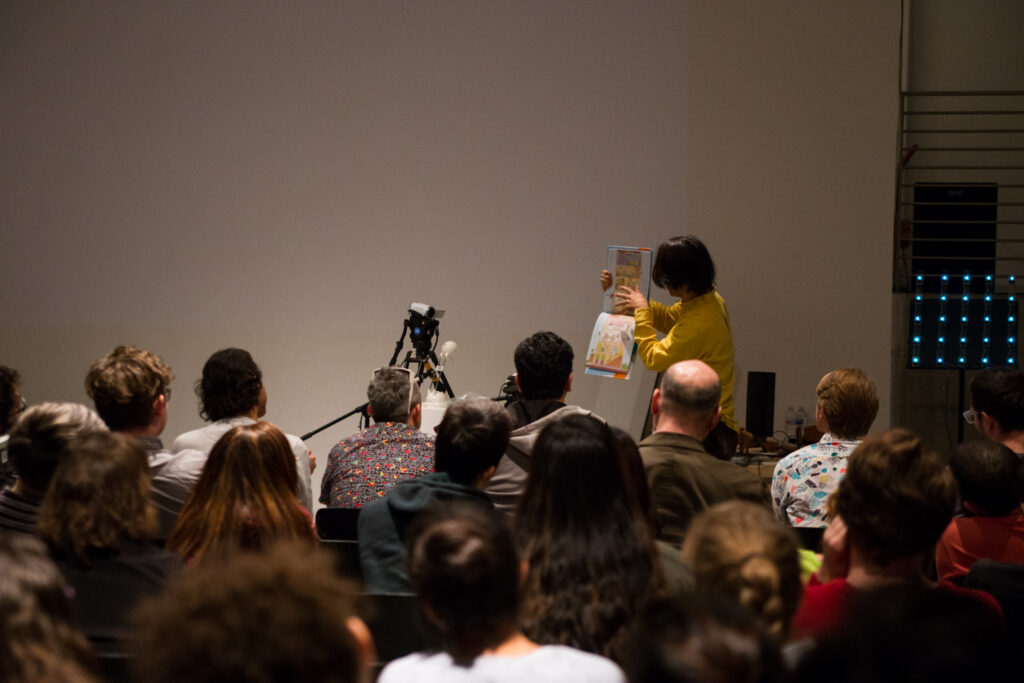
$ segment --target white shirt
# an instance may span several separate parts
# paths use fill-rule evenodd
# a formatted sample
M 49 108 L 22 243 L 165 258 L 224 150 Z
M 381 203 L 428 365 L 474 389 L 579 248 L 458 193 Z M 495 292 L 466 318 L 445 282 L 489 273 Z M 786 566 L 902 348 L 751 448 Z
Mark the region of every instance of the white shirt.
M 187 450 L 197 450 L 207 456 L 218 440 L 231 429 L 237 426 L 254 424 L 258 421 L 244 416 L 215 421 L 202 428 L 184 433 L 176 438 L 171 449 L 176 453 Z M 298 478 L 298 492 L 299 501 L 308 511 L 312 510 L 311 482 L 309 464 L 309 451 L 303 441 L 297 436 L 285 434 L 295 455 Z M 194 472 L 193 484 L 197 480 L 202 467 L 205 462 L 205 458 Z M 185 462 L 171 469 L 177 470 L 181 476 Z M 165 471 L 174 462 L 165 465 Z
M 532 683 L 627 683 L 624 674 L 612 661 L 601 656 L 558 645 L 546 645 L 526 654 L 515 656 L 480 655 L 467 667 L 457 666 L 447 653 L 416 653 L 397 659 L 385 666 L 378 679 L 378 683 L 519 683 L 525 681 Z

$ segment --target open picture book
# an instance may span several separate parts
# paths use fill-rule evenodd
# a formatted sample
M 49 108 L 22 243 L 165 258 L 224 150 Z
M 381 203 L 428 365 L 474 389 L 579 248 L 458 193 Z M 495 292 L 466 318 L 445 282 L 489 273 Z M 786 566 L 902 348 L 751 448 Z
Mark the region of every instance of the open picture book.
M 598 315 L 589 344 L 585 365 L 585 373 L 622 379 L 628 378 L 636 347 L 634 338 L 635 318 L 614 302 L 613 293 L 623 286 L 639 290 L 649 299 L 650 292 L 651 249 L 642 247 L 608 246 L 606 268 L 612 275 L 612 286 L 605 291 L 603 312 Z

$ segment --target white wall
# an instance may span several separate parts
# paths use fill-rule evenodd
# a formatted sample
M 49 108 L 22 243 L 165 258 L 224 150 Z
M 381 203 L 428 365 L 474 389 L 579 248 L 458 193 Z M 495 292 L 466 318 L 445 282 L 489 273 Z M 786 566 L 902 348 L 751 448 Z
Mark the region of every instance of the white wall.
M 597 278 L 608 242 L 654 245 L 667 236 L 691 231 L 706 240 L 720 270 L 719 285 L 732 313 L 737 353 L 737 415 L 743 422 L 746 370 L 777 371 L 777 423 L 786 405 L 813 404 L 815 382 L 829 368 L 858 364 L 875 377 L 888 415 L 890 244 L 900 8 L 896 3 L 540 1 L 275 3 L 269 2 L 92 3 L 10 2 L 0 5 L 0 206 L 5 207 L 0 257 L 0 362 L 21 369 L 28 399 L 85 400 L 81 382 L 89 362 L 123 342 L 163 354 L 177 374 L 169 436 L 198 423 L 189 389 L 209 353 L 228 344 L 249 348 L 263 368 L 270 394 L 270 418 L 292 433 L 304 432 L 362 402 L 370 370 L 389 360 L 409 302 L 422 301 L 448 310 L 440 331 L 461 345 L 448 373 L 456 391 L 494 394 L 511 367 L 513 345 L 536 329 L 551 329 L 568 338 L 581 358 L 601 301 Z M 572 399 L 639 433 L 653 376 L 642 371 L 627 383 L 585 377 L 579 363 Z M 311 440 L 322 462 L 331 443 L 355 429 L 353 420 Z

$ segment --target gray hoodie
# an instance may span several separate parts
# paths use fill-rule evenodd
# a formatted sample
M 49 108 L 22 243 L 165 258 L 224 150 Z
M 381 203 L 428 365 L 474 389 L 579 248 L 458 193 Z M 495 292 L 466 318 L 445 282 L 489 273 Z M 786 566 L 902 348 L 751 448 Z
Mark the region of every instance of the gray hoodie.
M 559 401 L 549 400 L 530 401 L 522 400 L 510 405 L 508 409 L 516 423 L 517 428 L 512 432 L 508 449 L 499 462 L 495 473 L 485 491 L 490 497 L 496 509 L 511 517 L 525 488 L 528 476 L 531 454 L 539 433 L 548 425 L 570 415 L 579 415 L 590 416 L 605 422 L 590 411 L 573 405 L 565 405 Z

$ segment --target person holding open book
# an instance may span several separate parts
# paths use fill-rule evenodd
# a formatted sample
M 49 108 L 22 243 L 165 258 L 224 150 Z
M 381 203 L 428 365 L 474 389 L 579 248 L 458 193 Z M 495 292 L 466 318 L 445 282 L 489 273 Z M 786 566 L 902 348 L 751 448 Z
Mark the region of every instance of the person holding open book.
M 705 245 L 696 237 L 688 235 L 669 239 L 658 246 L 652 271 L 653 282 L 680 300 L 670 307 L 646 298 L 640 290 L 621 285 L 612 295 L 616 305 L 620 304 L 635 316 L 635 339 L 639 356 L 646 368 L 660 373 L 678 361 L 694 359 L 704 361 L 716 371 L 721 381 L 721 421 L 704 443 L 708 452 L 720 457 L 730 457 L 735 450 L 737 442 L 737 426 L 733 408 L 734 350 L 728 312 L 724 301 L 715 288 L 715 265 Z M 614 284 L 611 272 L 605 269 L 601 274 L 601 286 L 606 290 Z M 657 331 L 666 335 L 661 339 L 657 339 Z

